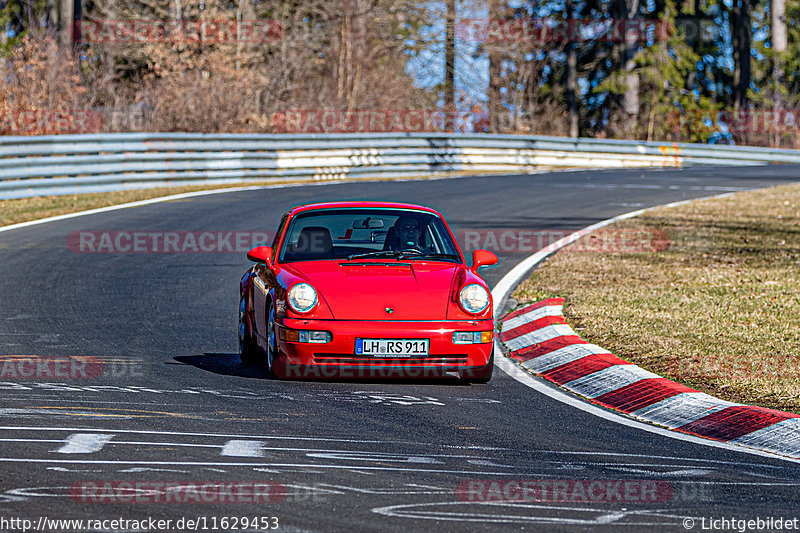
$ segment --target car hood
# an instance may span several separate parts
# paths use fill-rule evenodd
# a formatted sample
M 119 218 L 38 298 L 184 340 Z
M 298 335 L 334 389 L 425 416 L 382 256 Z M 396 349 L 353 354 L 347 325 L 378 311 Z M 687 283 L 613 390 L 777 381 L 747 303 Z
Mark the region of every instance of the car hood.
M 293 269 L 298 275 L 307 279 L 329 307 L 335 319 L 346 320 L 442 320 L 446 318 L 457 274 L 464 265 L 416 261 L 394 263 L 318 261 L 293 264 Z

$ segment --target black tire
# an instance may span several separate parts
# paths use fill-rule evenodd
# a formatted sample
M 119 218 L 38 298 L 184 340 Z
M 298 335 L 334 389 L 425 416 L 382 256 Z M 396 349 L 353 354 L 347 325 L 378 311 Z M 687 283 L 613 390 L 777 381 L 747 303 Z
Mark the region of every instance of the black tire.
M 466 369 L 459 372 L 459 377 L 463 380 L 469 383 L 485 384 L 491 380 L 493 374 L 494 364 L 494 349 L 493 347 L 487 366 L 471 369 Z
M 238 334 L 239 346 L 239 353 L 242 363 L 246 365 L 253 365 L 257 364 L 260 358 L 257 344 L 248 324 L 247 318 L 245 312 L 246 307 L 245 300 L 246 294 L 242 293 L 240 298 Z
M 274 308 L 271 302 L 267 306 L 266 314 L 267 318 L 267 347 L 265 361 L 265 368 L 268 375 L 275 377 L 274 367 L 276 348 L 276 330 L 274 320 Z

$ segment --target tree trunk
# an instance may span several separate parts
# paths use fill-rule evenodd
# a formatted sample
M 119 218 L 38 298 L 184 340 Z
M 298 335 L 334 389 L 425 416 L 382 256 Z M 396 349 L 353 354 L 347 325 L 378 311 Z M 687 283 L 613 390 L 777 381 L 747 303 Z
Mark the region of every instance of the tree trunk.
M 569 137 L 578 137 L 579 133 L 578 126 L 578 120 L 576 100 L 577 80 L 576 69 L 577 71 L 577 56 L 574 43 L 571 38 L 573 32 L 570 30 L 570 39 L 566 44 L 566 53 L 567 57 L 566 72 L 566 94 L 568 130 Z M 571 25 L 574 18 L 574 7 L 573 0 L 566 0 L 566 14 L 567 23 Z
M 734 106 L 737 111 L 747 109 L 748 105 L 747 91 L 750 85 L 751 75 L 751 56 L 750 52 L 752 35 L 751 10 L 750 0 L 734 0 L 734 6 L 731 13 L 731 30 L 734 65 L 733 91 L 734 99 Z
M 640 104 L 639 89 L 639 75 L 634 72 L 635 66 L 634 58 L 636 54 L 639 44 L 639 37 L 632 31 L 630 36 L 626 36 L 626 43 L 623 55 L 625 75 L 625 85 L 626 89 L 623 100 L 623 107 L 626 117 L 627 123 L 625 128 L 629 136 L 636 134 Z M 626 20 L 638 18 L 639 0 L 628 0 L 627 5 Z
M 445 58 L 445 86 L 444 90 L 445 118 L 445 127 L 446 131 L 454 131 L 455 105 L 455 23 L 456 13 L 455 0 L 447 0 Z
M 502 54 L 499 46 L 491 43 L 487 43 L 488 50 L 489 66 L 488 110 L 489 118 L 489 129 L 491 133 L 501 133 L 503 129 L 502 125 L 503 117 L 502 95 L 500 91 L 501 83 L 501 72 Z M 490 21 L 498 20 L 500 13 L 498 4 L 500 0 L 489 0 L 488 11 Z
M 58 15 L 57 13 L 58 20 L 54 21 L 55 25 L 58 29 L 60 34 L 62 44 L 66 46 L 71 46 L 74 38 L 76 40 L 80 37 L 77 35 L 73 36 L 74 25 L 76 21 L 80 21 L 80 16 L 81 0 L 60 0 L 60 7 Z
M 787 46 L 787 37 L 785 17 L 785 0 L 772 0 L 771 7 L 771 47 L 775 54 L 773 72 L 773 112 L 775 117 L 781 117 L 784 107 L 784 96 L 783 92 L 785 84 L 784 58 L 781 56 L 786 52 Z M 776 132 L 773 139 L 773 145 L 780 146 L 780 133 Z

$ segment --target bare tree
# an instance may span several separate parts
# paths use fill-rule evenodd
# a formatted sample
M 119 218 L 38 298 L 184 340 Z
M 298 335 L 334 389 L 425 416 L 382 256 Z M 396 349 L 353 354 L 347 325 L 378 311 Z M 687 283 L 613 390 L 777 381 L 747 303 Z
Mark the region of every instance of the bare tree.
M 569 137 L 578 137 L 579 133 L 577 107 L 576 101 L 577 83 L 577 55 L 573 38 L 574 32 L 570 31 L 569 39 L 566 44 L 566 94 L 567 116 L 567 126 Z M 574 11 L 574 4 L 573 0 L 566 0 L 566 8 L 565 13 L 568 23 L 571 25 L 575 18 Z
M 751 78 L 751 48 L 752 34 L 751 7 L 750 0 L 733 0 L 733 6 L 730 15 L 734 68 L 733 86 L 734 106 L 738 111 L 748 108 L 748 99 L 747 92 L 750 86 Z
M 446 123 L 445 127 L 447 131 L 454 131 L 455 105 L 455 33 L 456 5 L 455 0 L 447 0 L 446 11 L 445 66 L 444 103 L 446 119 Z
M 783 110 L 785 95 L 783 92 L 785 86 L 784 55 L 787 49 L 787 36 L 785 15 L 786 7 L 785 0 L 772 0 L 771 5 L 771 45 L 774 55 L 774 60 L 772 76 L 773 88 L 773 110 L 778 117 Z M 780 141 L 780 136 L 777 132 L 772 139 L 773 144 L 778 145 Z

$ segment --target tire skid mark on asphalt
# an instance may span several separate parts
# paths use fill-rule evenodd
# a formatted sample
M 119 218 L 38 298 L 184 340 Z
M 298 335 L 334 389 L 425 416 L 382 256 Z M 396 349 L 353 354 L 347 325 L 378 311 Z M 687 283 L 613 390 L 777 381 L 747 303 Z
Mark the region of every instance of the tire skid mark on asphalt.
M 213 419 L 202 416 L 184 413 L 127 409 L 109 408 L 77 407 L 49 406 L 29 406 L 22 408 L 0 408 L 0 416 L 38 418 L 43 418 L 48 416 L 67 417 L 107 418 L 116 419 L 151 418 L 176 418 L 208 421 Z
M 329 470 L 355 470 L 385 471 L 471 475 L 502 476 L 510 475 L 508 471 L 500 472 L 473 470 L 462 470 L 427 468 L 396 467 L 382 466 L 359 466 L 355 468 L 351 465 L 308 463 L 270 463 L 236 462 L 190 461 L 119 460 L 99 460 L 14 458 L 0 457 L 0 463 L 72 464 L 90 465 L 142 465 L 175 466 L 232 467 L 295 468 L 307 468 Z M 539 472 L 526 472 L 516 471 L 514 475 L 531 475 L 540 477 L 544 476 L 553 477 Z
M 375 495 L 419 495 L 442 494 L 453 494 L 455 488 L 451 487 L 441 487 L 412 484 L 408 483 L 401 487 L 382 487 L 378 488 L 372 487 L 359 487 L 337 484 L 320 483 L 313 486 L 318 487 L 336 489 L 334 492 L 341 494 L 348 492 L 352 492 Z
M 382 453 L 378 452 L 329 450 L 324 453 L 310 452 L 305 449 L 296 450 L 288 448 L 287 452 L 299 452 L 307 457 L 329 460 L 325 464 L 288 462 L 280 463 L 183 461 L 132 460 L 128 457 L 124 460 L 113 461 L 107 460 L 86 460 L 80 461 L 26 458 L 0 457 L 0 462 L 22 462 L 62 464 L 79 463 L 100 465 L 104 464 L 194 466 L 209 466 L 277 468 L 289 467 L 294 468 L 341 468 L 371 471 L 385 469 L 388 463 L 421 464 L 445 464 L 440 458 L 455 460 L 463 457 L 428 456 L 421 454 Z M 651 476 L 666 477 L 705 476 L 716 472 L 714 468 L 689 468 L 681 464 L 603 463 L 584 461 L 576 463 L 567 463 L 568 467 L 579 464 L 610 471 L 628 471 Z M 491 464 L 481 463 L 471 463 L 477 466 L 498 467 L 504 468 L 503 472 L 489 472 L 473 469 L 467 470 L 408 468 L 415 471 L 469 473 L 476 475 L 499 475 L 524 474 L 542 477 L 555 477 L 564 470 L 557 464 L 549 464 L 550 470 L 526 471 L 528 462 L 523 465 L 503 465 L 491 461 Z M 144 443 L 163 448 L 172 448 L 182 446 L 203 447 L 223 449 L 224 445 L 210 445 L 162 442 Z M 346 463 L 353 461 L 371 461 L 379 466 L 362 466 L 331 464 L 330 460 Z M 128 444 L 139 445 L 143 443 L 128 443 L 117 441 L 110 442 L 114 445 L 114 451 L 120 451 L 119 445 Z M 401 468 L 388 468 L 388 470 L 404 470 Z
M 680 509 L 654 510 L 636 510 L 622 511 L 588 507 L 547 505 L 533 503 L 482 501 L 471 502 L 451 501 L 404 504 L 373 508 L 371 512 L 388 517 L 487 523 L 547 523 L 567 525 L 599 526 L 612 524 L 619 527 L 666 526 L 673 522 L 677 525 L 687 514 L 672 514 Z M 640 516 L 658 517 L 665 520 L 656 522 L 621 521 L 633 516 L 638 520 Z M 597 516 L 593 518 L 565 518 L 557 515 L 565 511 L 573 514 L 584 513 Z M 488 512 L 492 508 L 503 508 L 502 514 Z M 454 506 L 465 507 L 462 512 L 448 510 Z M 482 511 L 468 510 L 472 507 L 490 507 Z M 531 510 L 540 510 L 543 514 L 538 516 L 531 514 Z M 520 510 L 520 514 L 508 514 L 512 510 Z

